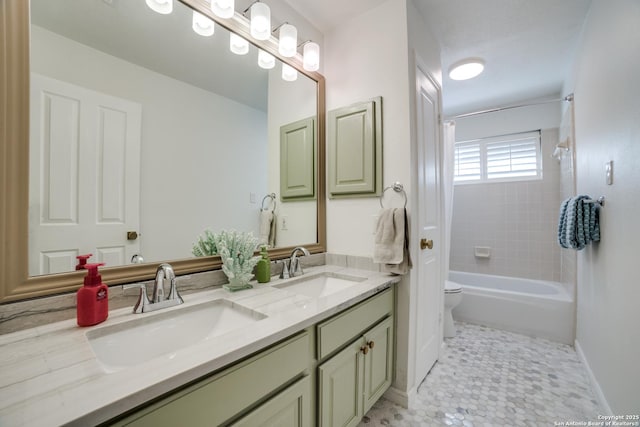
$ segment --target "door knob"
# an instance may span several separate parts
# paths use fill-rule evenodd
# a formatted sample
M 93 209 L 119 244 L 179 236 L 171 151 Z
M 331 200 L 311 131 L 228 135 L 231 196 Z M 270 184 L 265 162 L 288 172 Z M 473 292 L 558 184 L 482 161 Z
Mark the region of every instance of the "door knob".
M 433 247 L 433 241 L 432 239 L 428 239 L 422 238 L 420 241 L 420 246 L 422 250 L 427 249 L 425 248 L 432 249 Z
M 138 233 L 135 231 L 127 231 L 127 240 L 136 240 L 138 237 Z

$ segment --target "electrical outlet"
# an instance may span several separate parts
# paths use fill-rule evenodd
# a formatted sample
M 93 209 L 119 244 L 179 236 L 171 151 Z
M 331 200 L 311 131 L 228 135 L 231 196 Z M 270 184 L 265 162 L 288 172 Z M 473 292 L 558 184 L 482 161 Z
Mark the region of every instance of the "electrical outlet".
M 284 231 L 288 230 L 288 225 L 289 219 L 288 221 L 288 216 L 282 216 L 282 222 L 281 229 Z
M 250 193 L 250 203 L 255 204 L 256 202 L 256 194 L 254 193 Z

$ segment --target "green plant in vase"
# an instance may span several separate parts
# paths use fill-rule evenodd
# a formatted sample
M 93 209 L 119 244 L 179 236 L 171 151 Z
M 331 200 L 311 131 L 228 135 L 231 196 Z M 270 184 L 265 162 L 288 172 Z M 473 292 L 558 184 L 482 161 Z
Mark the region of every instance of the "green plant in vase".
M 219 233 L 214 235 L 216 247 L 223 264 L 222 269 L 229 281 L 229 284 L 223 286 L 226 290 L 234 291 L 253 287 L 249 282 L 253 277 L 253 270 L 255 266 L 260 258 L 259 256 L 253 256 L 254 250 L 259 240 L 254 237 L 252 233 L 238 232 L 234 230 L 228 231 L 223 230 Z

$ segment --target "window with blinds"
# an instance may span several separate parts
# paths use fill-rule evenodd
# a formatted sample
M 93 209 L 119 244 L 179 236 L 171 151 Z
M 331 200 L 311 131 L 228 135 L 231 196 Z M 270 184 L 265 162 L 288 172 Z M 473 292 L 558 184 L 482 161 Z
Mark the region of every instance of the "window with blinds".
M 455 146 L 454 161 L 454 182 L 458 183 L 510 181 L 542 178 L 540 140 L 540 131 L 495 137 L 486 138 L 479 140 L 457 142 Z

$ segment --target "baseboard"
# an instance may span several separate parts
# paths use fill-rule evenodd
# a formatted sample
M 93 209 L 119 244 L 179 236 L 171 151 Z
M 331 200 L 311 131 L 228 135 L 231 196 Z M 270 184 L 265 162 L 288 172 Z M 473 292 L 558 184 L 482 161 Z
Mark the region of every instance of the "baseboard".
M 384 398 L 405 408 L 411 407 L 415 402 L 417 395 L 417 388 L 413 388 L 406 392 L 393 387 L 390 387 L 383 395 Z
M 574 346 L 577 354 L 587 371 L 592 388 L 595 394 L 599 404 L 601 408 L 605 413 L 601 415 L 613 415 L 613 412 L 610 407 L 595 376 L 592 371 L 581 347 L 577 339 L 574 342 Z

